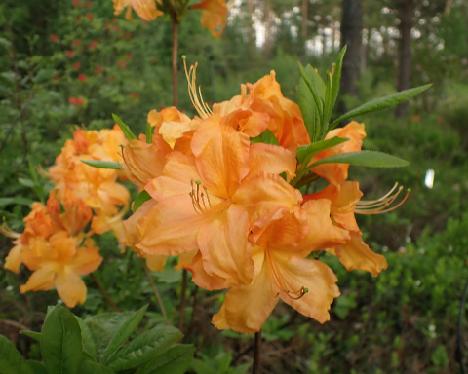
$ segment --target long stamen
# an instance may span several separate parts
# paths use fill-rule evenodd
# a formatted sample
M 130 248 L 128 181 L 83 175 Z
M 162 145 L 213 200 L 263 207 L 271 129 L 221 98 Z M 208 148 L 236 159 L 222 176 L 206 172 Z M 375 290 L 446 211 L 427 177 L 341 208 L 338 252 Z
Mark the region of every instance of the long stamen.
M 201 190 L 201 182 L 197 180 L 191 180 L 191 192 L 188 193 L 191 199 L 193 208 L 198 213 L 200 213 L 207 209 L 211 208 L 211 202 L 207 188 L 203 185 Z
M 286 291 L 289 297 L 293 299 L 293 300 L 297 300 L 303 297 L 309 291 L 307 287 L 302 286 L 299 291 L 292 292 L 288 291 Z M 298 294 L 298 296 L 292 296 L 292 294 Z
M 359 214 L 368 215 L 376 214 L 380 214 L 392 211 L 403 205 L 408 199 L 410 194 L 410 189 L 408 189 L 401 200 L 394 204 L 400 197 L 405 187 L 398 185 L 400 184 L 396 183 L 385 195 L 380 198 L 376 200 L 368 201 L 360 201 L 356 206 L 355 212 Z
M 197 90 L 196 79 L 196 70 L 199 63 L 192 64 L 188 70 L 187 68 L 185 56 L 181 58 L 183 59 L 184 71 L 186 76 L 187 82 L 188 92 L 191 102 L 198 114 L 202 119 L 208 118 L 212 113 L 211 109 L 204 100 L 199 86 Z

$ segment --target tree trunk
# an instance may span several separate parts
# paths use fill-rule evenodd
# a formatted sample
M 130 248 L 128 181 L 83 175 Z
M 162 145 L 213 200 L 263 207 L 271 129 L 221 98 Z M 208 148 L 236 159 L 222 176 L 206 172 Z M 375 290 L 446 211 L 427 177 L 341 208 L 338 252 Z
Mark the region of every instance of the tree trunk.
M 255 50 L 256 44 L 256 35 L 254 23 L 254 17 L 255 7 L 254 0 L 247 0 L 247 6 L 249 22 L 249 40 L 250 48 L 252 48 L 252 50 Z
M 399 60 L 398 75 L 397 88 L 399 92 L 410 88 L 411 82 L 411 34 L 413 13 L 414 7 L 413 0 L 404 0 L 399 3 L 398 11 L 400 23 L 399 24 L 399 31 L 400 35 L 399 42 Z M 401 104 L 396 108 L 395 115 L 398 117 L 402 117 L 408 114 L 409 108 L 408 102 Z
M 265 55 L 269 55 L 270 54 L 273 47 L 273 14 L 271 6 L 271 0 L 265 0 L 264 5 L 264 20 L 265 32 L 265 36 L 264 47 L 263 45 Z
M 357 95 L 357 83 L 360 77 L 361 62 L 363 45 L 362 40 L 363 16 L 361 0 L 342 0 L 342 15 L 340 28 L 341 34 L 341 46 L 347 45 L 347 52 L 344 58 L 342 71 L 341 92 L 345 94 Z M 346 111 L 344 103 L 340 102 L 340 111 Z
M 301 11 L 301 35 L 304 42 L 306 41 L 308 34 L 308 16 L 309 0 L 302 0 Z

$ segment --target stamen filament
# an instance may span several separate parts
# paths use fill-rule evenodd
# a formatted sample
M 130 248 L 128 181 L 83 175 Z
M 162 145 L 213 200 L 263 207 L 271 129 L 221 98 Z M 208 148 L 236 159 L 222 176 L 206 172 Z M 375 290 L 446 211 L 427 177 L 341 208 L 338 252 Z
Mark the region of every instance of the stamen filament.
M 201 90 L 199 86 L 197 90 L 196 79 L 196 70 L 199 63 L 192 64 L 188 70 L 187 68 L 185 56 L 182 57 L 183 60 L 184 70 L 186 76 L 187 82 L 188 92 L 191 102 L 198 114 L 202 119 L 208 118 L 212 113 L 211 109 L 204 100 Z
M 401 194 L 405 187 L 399 185 L 399 183 L 395 183 L 395 185 L 385 195 L 380 198 L 376 200 L 366 201 L 360 201 L 356 206 L 355 212 L 359 214 L 367 215 L 376 214 L 380 214 L 392 211 L 403 205 L 408 199 L 410 194 L 409 188 L 406 193 L 400 201 L 394 204 L 401 195 Z

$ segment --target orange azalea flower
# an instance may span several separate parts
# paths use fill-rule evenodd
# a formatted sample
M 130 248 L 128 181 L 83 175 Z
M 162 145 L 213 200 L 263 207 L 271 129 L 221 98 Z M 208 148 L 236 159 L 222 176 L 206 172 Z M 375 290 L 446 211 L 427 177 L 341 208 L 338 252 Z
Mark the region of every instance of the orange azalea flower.
M 116 16 L 120 15 L 125 8 L 127 8 L 126 15 L 126 19 L 131 19 L 132 15 L 132 10 L 134 10 L 138 17 L 146 21 L 151 21 L 164 14 L 159 10 L 157 8 L 157 3 L 160 1 L 154 0 L 113 0 L 114 12 Z
M 215 37 L 219 37 L 223 31 L 226 25 L 227 19 L 227 12 L 228 14 L 226 3 L 224 0 L 204 0 L 199 3 L 193 5 L 192 8 L 194 9 L 198 9 L 202 11 L 202 17 L 201 21 L 202 25 L 208 29 Z
M 331 131 L 326 135 L 325 139 L 330 139 L 336 136 L 339 137 L 348 138 L 348 140 L 342 143 L 318 153 L 311 161 L 311 164 L 327 157 L 343 153 L 356 152 L 361 151 L 363 140 L 366 136 L 365 128 L 364 125 L 353 121 L 342 128 L 336 129 Z M 313 172 L 329 181 L 333 186 L 338 186 L 346 180 L 348 176 L 349 164 L 325 164 L 313 168 Z
M 246 133 L 250 136 L 257 136 L 263 131 L 269 129 L 276 137 L 280 145 L 293 151 L 297 146 L 310 143 L 310 139 L 304 124 L 299 107 L 294 102 L 287 98 L 282 94 L 280 85 L 276 80 L 276 74 L 272 70 L 270 74 L 265 76 L 253 84 L 249 84 L 241 86 L 241 95 L 235 96 L 230 100 L 214 105 L 213 112 L 223 117 L 224 123 Z
M 331 201 L 323 199 L 308 202 L 292 211 L 284 210 L 274 217 L 255 240 L 254 259 L 255 277 L 251 283 L 229 289 L 220 310 L 213 318 L 213 322 L 217 328 L 224 329 L 229 328 L 235 331 L 248 333 L 258 331 L 271 313 L 280 299 L 292 306 L 295 310 L 307 317 L 315 319 L 322 323 L 330 319 L 329 310 L 334 297 L 339 295 L 335 276 L 329 267 L 319 261 L 304 258 L 313 250 L 319 249 L 331 243 L 342 243 L 349 238 L 345 230 L 335 227 L 330 218 Z
M 94 243 L 89 239 L 85 241 L 84 245 L 79 244 L 81 240 L 70 236 L 64 231 L 59 231 L 46 240 L 39 237 L 31 239 L 27 245 L 21 248 L 21 259 L 28 269 L 34 271 L 27 282 L 21 286 L 20 291 L 23 293 L 29 291 L 48 290 L 56 287 L 60 297 L 67 306 L 71 308 L 85 302 L 87 291 L 85 283 L 82 281 L 81 276 L 86 275 L 96 270 L 100 264 L 102 260 Z
M 402 190 L 400 189 L 387 195 L 381 203 L 377 202 L 360 202 L 363 195 L 359 187 L 359 183 L 354 181 L 346 181 L 337 187 L 333 185 L 330 185 L 319 193 L 309 195 L 304 197 L 305 200 L 322 199 L 329 199 L 332 203 L 331 213 L 334 223 L 338 226 L 350 232 L 350 240 L 340 245 L 332 247 L 329 251 L 335 254 L 343 265 L 348 271 L 355 270 L 362 270 L 370 272 L 373 276 L 377 276 L 379 273 L 387 268 L 387 263 L 385 257 L 372 251 L 370 247 L 362 240 L 362 235 L 355 218 L 355 213 L 372 214 L 376 214 L 388 209 L 394 209 L 404 203 L 406 197 L 399 203 L 389 208 L 389 207 L 396 199 Z
M 282 170 L 281 166 L 289 167 L 288 173 L 293 175 L 295 166 L 294 155 L 290 152 L 277 152 L 278 162 L 273 162 L 273 150 L 266 157 L 265 167 L 254 165 L 261 162 L 263 156 L 256 154 L 263 149 L 250 146 L 247 135 L 215 122 L 211 118 L 202 122 L 193 135 L 191 145 L 193 156 L 177 152 L 170 155 L 162 175 L 148 183 L 145 189 L 157 202 L 138 224 L 136 247 L 141 253 L 153 255 L 173 255 L 200 250 L 203 258 L 203 265 L 209 275 L 224 279 L 231 283 L 250 282 L 253 268 L 250 246 L 247 240 L 251 217 L 286 206 L 294 206 L 300 199 L 300 194 L 278 175 L 267 173 L 273 170 Z M 281 158 L 291 158 L 284 162 Z

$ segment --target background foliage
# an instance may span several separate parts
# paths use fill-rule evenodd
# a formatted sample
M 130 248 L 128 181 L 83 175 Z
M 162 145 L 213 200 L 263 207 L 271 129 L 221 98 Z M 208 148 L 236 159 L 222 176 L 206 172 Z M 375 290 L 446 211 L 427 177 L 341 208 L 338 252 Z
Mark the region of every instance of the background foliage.
M 468 44 L 468 10 L 463 1 L 435 1 L 413 0 L 414 20 L 411 44 L 411 86 L 434 82 L 431 92 L 412 101 L 409 113 L 396 119 L 391 112 L 365 117 L 369 137 L 365 148 L 393 153 L 411 161 L 412 167 L 388 173 L 354 171 L 368 196 L 378 196 L 396 180 L 413 189 L 411 199 L 403 208 L 386 215 L 363 218 L 367 238 L 389 260 L 389 269 L 376 279 L 360 273 L 347 273 L 330 257 L 330 263 L 338 275 L 342 296 L 334 303 L 332 321 L 324 325 L 305 319 L 281 305 L 265 326 L 262 362 L 265 372 L 358 373 L 451 373 L 459 369 L 457 349 L 466 352 L 467 315 L 458 307 L 468 278 L 467 253 L 468 133 L 465 128 L 468 115 Z M 111 113 L 121 113 L 135 129 L 143 129 L 148 109 L 170 106 L 170 23 L 166 20 L 149 23 L 112 17 L 112 1 L 3 1 L 0 6 L 0 216 L 18 231 L 31 202 L 47 198 L 48 183 L 41 170 L 52 164 L 61 146 L 77 125 L 90 129 L 109 128 L 112 124 Z M 262 1 L 232 1 L 229 24 L 221 39 L 215 40 L 200 26 L 197 13 L 191 12 L 181 27 L 180 54 L 200 64 L 199 79 L 208 102 L 223 100 L 238 92 L 240 82 L 254 81 L 274 68 L 286 94 L 294 98 L 298 74 L 296 59 L 324 69 L 338 52 L 341 8 L 347 2 L 314 0 Z M 152 281 L 158 284 L 170 319 L 176 320 L 180 274 L 170 269 L 147 276 L 141 261 L 130 252 L 121 254 L 111 234 L 99 238 L 105 262 L 89 283 L 88 302 L 73 311 L 84 319 L 100 312 L 131 311 L 147 303 L 154 318 L 161 318 L 152 289 Z M 364 39 L 356 91 L 343 96 L 343 107 L 394 91 L 400 67 L 398 60 L 400 2 L 396 0 L 362 1 Z M 251 337 L 217 331 L 208 323 L 220 300 L 216 294 L 190 287 L 183 342 L 195 344 L 196 357 L 190 370 L 196 373 L 245 373 L 250 362 Z M 22 353 L 39 359 L 39 345 L 19 332 L 20 328 L 39 330 L 49 306 L 56 303 L 55 292 L 18 295 L 19 278 L 0 269 L 0 333 L 14 341 Z M 424 175 L 429 168 L 436 170 L 434 188 L 424 186 Z M 179 89 L 180 108 L 192 113 L 185 90 Z M 465 332 L 465 342 L 456 342 L 457 322 L 460 311 L 465 318 L 458 332 Z M 4 258 L 12 243 L 0 237 L 0 258 Z

